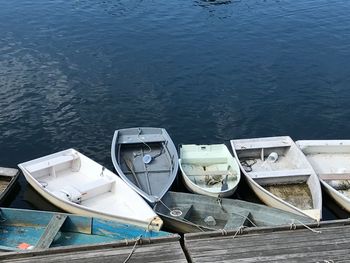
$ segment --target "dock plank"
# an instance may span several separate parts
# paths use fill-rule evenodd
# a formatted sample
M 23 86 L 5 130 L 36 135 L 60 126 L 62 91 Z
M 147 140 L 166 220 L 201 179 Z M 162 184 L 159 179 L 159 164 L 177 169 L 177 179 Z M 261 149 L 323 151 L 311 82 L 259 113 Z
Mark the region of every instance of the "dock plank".
M 306 228 L 302 229 L 291 230 L 287 229 L 283 230 L 278 229 L 272 232 L 263 229 L 250 233 L 249 229 L 244 234 L 235 235 L 235 232 L 231 232 L 226 235 L 211 235 L 207 233 L 185 234 L 185 246 L 189 259 L 193 262 L 314 262 L 328 260 L 338 261 L 339 260 L 350 260 L 350 255 L 347 250 L 350 246 L 350 225 L 341 225 L 337 222 L 333 226 L 331 224 L 315 229 L 320 232 L 314 232 Z
M 179 241 L 179 236 L 177 236 L 172 239 L 161 239 L 145 243 L 140 242 L 134 247 L 135 242 L 130 242 L 126 245 L 121 243 L 92 246 L 93 245 L 74 247 L 49 249 L 38 251 L 30 251 L 19 253 L 0 254 L 0 262 L 7 263 L 11 262 L 22 263 L 30 263 L 28 262 L 42 263 L 46 262 L 51 263 L 58 262 L 89 263 L 102 262 L 106 263 L 123 262 L 131 255 L 129 262 L 181 262 L 187 262 L 186 258 Z

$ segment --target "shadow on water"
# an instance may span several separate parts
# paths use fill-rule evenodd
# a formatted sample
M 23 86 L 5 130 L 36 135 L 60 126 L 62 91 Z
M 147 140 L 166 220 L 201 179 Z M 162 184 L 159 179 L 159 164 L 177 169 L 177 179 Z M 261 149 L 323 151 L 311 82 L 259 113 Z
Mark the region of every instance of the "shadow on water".
M 15 188 L 6 199 L 5 201 L 8 207 L 14 208 L 18 208 L 36 210 L 49 211 L 58 212 L 62 212 L 64 211 L 55 206 L 42 197 L 35 189 L 26 182 L 25 177 L 21 174 L 16 184 Z

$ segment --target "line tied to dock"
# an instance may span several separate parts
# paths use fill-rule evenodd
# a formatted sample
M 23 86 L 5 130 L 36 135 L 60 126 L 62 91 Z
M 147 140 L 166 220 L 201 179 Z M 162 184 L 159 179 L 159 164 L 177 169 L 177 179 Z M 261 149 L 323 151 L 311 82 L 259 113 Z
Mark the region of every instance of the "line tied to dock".
M 246 226 L 241 225 L 237 230 L 232 238 L 233 239 L 238 235 L 242 235 L 244 231 L 244 228 L 246 228 Z
M 139 241 L 141 241 L 141 239 L 142 235 L 140 235 L 136 240 L 134 245 L 133 246 L 133 247 L 127 258 L 123 261 L 123 263 L 127 263 L 133 254 L 136 249 L 136 247 Z M 128 245 L 128 242 L 125 243 Z
M 290 225 L 290 230 L 295 230 L 297 229 L 297 225 L 293 222 L 296 221 L 302 225 L 304 227 L 312 232 L 317 233 L 322 233 L 322 231 L 313 229 L 308 226 L 302 222 L 297 219 L 293 219 L 291 224 Z

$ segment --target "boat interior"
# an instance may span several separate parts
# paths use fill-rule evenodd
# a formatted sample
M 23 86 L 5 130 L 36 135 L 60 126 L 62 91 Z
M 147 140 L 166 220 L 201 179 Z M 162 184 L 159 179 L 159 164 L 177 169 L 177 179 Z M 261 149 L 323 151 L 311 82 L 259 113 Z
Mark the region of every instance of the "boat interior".
M 182 159 L 181 161 L 182 169 L 186 174 L 189 179 L 195 184 L 202 188 L 206 188 L 206 190 L 216 192 L 221 191 L 222 185 L 225 181 L 230 189 L 237 184 L 237 171 L 235 170 L 228 164 L 224 161 L 221 163 L 210 164 L 210 163 L 207 164 L 203 162 L 201 164 L 197 164 L 189 162 L 182 164 Z
M 303 210 L 310 210 L 316 207 L 316 202 L 313 196 L 317 191 L 314 185 L 314 181 L 319 179 L 314 176 L 310 176 L 314 173 L 310 165 L 296 146 L 290 139 L 282 137 L 272 137 L 261 139 L 237 140 L 234 142 L 236 151 L 242 167 L 248 176 L 261 186 L 274 195 L 291 204 Z
M 158 203 L 154 209 L 165 217 L 171 218 L 172 220 L 181 221 L 189 224 L 196 225 L 209 229 L 229 229 L 236 228 L 240 226 L 253 226 L 254 224 L 252 215 L 248 208 L 241 208 L 237 206 L 233 207 L 229 205 L 224 206 L 214 198 L 210 200 L 206 198 L 202 200 L 195 200 L 198 197 L 185 194 L 182 196 L 178 193 L 174 195 L 170 192 L 162 198 L 162 202 Z M 199 196 L 199 199 L 203 197 Z
M 150 142 L 146 141 L 141 143 L 138 139 L 138 143 L 130 144 L 119 144 L 117 160 L 122 171 L 129 181 L 149 195 L 160 196 L 164 189 L 164 185 L 169 184 L 169 181 L 173 175 L 175 167 L 174 162 L 175 157 L 171 155 L 166 145 L 167 141 Z
M 103 176 L 102 168 L 98 176 L 86 176 L 81 166 L 81 158 L 77 155 L 61 155 L 44 161 L 35 163 L 31 165 L 26 166 L 26 168 L 37 181 L 45 188 L 51 191 L 62 198 L 78 204 L 82 202 L 97 196 L 111 191 L 115 181 L 114 179 Z
M 118 214 L 122 213 L 125 217 L 135 215 L 137 209 L 131 209 L 126 206 L 126 201 L 129 197 L 122 194 L 118 194 L 118 190 L 123 191 L 127 186 L 123 184 L 117 184 L 116 179 L 118 178 L 113 173 L 96 163 L 77 153 L 66 154 L 47 157 L 43 161 L 28 162 L 24 167 L 40 185 L 52 194 L 59 198 L 88 208 L 99 212 L 111 214 Z
M 339 192 L 350 198 L 350 141 L 326 141 L 322 142 L 314 141 L 299 141 L 297 143 L 306 156 L 319 178 Z
M 233 188 L 239 180 L 239 168 L 235 160 L 231 155 L 226 146 L 222 144 L 216 145 L 182 145 L 180 148 L 181 168 L 188 178 L 195 184 L 209 191 L 216 192 L 221 192 L 222 184 L 227 182 L 228 188 Z
M 0 175 L 0 194 L 4 192 L 7 188 L 10 183 L 13 179 L 14 177 Z

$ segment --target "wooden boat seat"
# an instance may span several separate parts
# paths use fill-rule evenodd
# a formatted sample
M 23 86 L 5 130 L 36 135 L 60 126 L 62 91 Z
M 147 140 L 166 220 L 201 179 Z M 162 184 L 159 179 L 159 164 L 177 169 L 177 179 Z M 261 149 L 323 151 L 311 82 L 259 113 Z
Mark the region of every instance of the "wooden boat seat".
M 289 141 L 285 140 L 273 140 L 263 141 L 253 141 L 249 140 L 249 142 L 248 142 L 244 140 L 240 141 L 241 140 L 236 140 L 234 143 L 235 149 L 240 150 L 250 149 L 273 148 L 290 147 L 291 145 L 291 143 Z
M 350 173 L 325 173 L 321 174 L 318 174 L 318 177 L 323 180 L 327 181 L 334 180 L 350 180 Z
M 191 157 L 189 158 L 183 157 L 181 160 L 183 166 L 190 165 L 198 165 L 198 166 L 214 164 L 226 164 L 227 162 L 227 158 L 219 157 L 211 157 L 209 158 L 200 154 L 195 153 L 191 153 Z
M 227 170 L 218 170 L 216 171 L 204 171 L 194 174 L 188 174 L 187 172 L 187 176 L 195 176 L 193 177 L 202 176 L 208 175 L 211 176 L 221 175 L 223 176 L 227 175 L 232 174 L 232 172 Z
M 165 140 L 164 136 L 163 136 L 160 134 L 143 134 L 139 135 L 120 135 L 118 138 L 118 144 L 127 144 L 140 143 L 147 142 L 145 143 L 160 142 L 164 142 Z
M 87 183 L 77 186 L 75 186 L 81 194 L 82 196 L 81 201 L 86 200 L 101 194 L 111 191 L 112 187 L 112 186 L 115 181 L 109 181 L 105 179 L 101 178 L 100 178 L 88 183 Z
M 238 211 L 237 214 L 233 214 L 228 220 L 225 226 L 224 225 L 224 229 L 233 229 L 237 228 L 241 226 L 246 226 L 250 225 L 249 216 L 250 218 L 251 214 L 249 211 Z
M 65 156 L 60 156 L 44 161 L 27 166 L 26 169 L 29 171 L 27 172 L 33 173 L 46 169 L 54 167 L 62 164 L 72 162 L 70 161 L 78 160 L 80 159 L 78 155 L 63 155 Z
M 51 219 L 44 232 L 41 236 L 37 244 L 36 243 L 35 249 L 48 249 L 53 241 L 55 237 L 66 220 L 68 216 L 66 215 L 55 214 Z
M 256 179 L 279 177 L 290 176 L 307 176 L 312 174 L 312 171 L 308 169 L 293 169 L 289 170 L 285 170 L 269 171 L 265 171 L 249 172 L 248 174 L 251 178 Z
M 55 194 L 65 199 L 75 203 L 80 203 L 80 202 L 94 197 L 107 192 L 111 191 L 112 187 L 112 186 L 115 181 L 107 181 L 106 179 L 100 178 L 90 182 L 80 185 L 76 185 L 72 186 L 72 185 L 67 186 L 62 189 L 58 191 L 54 191 L 56 192 Z M 63 193 L 64 195 L 60 194 Z

